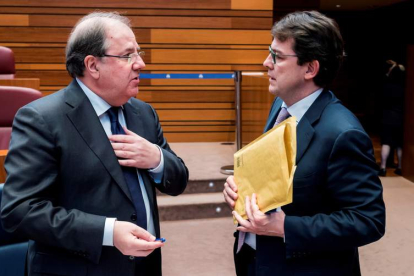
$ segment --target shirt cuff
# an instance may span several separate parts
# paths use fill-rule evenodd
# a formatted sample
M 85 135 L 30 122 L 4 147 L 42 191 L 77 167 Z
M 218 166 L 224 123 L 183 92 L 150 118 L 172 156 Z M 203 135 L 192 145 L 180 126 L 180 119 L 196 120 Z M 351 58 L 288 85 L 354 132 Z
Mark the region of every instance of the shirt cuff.
M 105 222 L 104 231 L 103 242 L 103 246 L 113 246 L 113 240 L 114 224 L 117 219 L 115 218 L 106 218 Z
M 281 207 L 278 207 L 276 210 L 276 212 L 280 212 L 281 211 Z M 286 243 L 285 235 L 284 234 L 283 239 L 284 243 Z
M 156 145 L 158 148 L 160 152 L 161 158 L 159 165 L 156 168 L 148 170 L 148 171 L 152 177 L 155 182 L 159 184 L 162 180 L 164 169 L 164 162 L 163 153 L 161 149 L 158 145 Z

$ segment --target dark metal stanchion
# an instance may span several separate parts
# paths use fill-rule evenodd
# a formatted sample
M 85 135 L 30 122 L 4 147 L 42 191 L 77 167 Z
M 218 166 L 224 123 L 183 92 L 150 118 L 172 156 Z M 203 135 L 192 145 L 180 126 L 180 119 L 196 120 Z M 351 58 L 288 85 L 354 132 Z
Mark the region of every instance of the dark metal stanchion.
M 242 75 L 241 71 L 236 71 L 234 72 L 235 92 L 235 97 L 236 119 L 236 149 L 237 151 L 241 149 L 241 87 Z M 223 174 L 229 175 L 233 175 L 234 173 L 234 166 L 232 165 L 227 165 L 222 167 L 221 166 L 220 172 Z

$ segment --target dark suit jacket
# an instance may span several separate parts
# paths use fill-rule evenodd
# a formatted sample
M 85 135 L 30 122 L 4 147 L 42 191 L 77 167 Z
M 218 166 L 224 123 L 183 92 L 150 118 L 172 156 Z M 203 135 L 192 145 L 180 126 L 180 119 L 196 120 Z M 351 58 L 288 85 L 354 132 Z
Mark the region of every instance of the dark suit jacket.
M 356 117 L 342 105 L 331 91 L 324 91 L 313 103 L 297 126 L 297 145 L 296 170 L 293 183 L 293 203 L 281 208 L 286 213 L 285 224 L 285 243 L 283 238 L 258 235 L 256 241 L 256 275 L 330 275 L 360 275 L 358 252 L 357 248 L 377 240 L 382 237 L 385 231 L 385 208 L 382 196 L 382 187 L 377 174 L 377 166 L 375 162 L 371 140 L 365 132 Z M 265 130 L 271 129 L 281 108 L 282 100 L 278 97 L 273 104 Z
M 139 267 L 140 260 L 131 260 L 128 256 L 124 256 L 114 247 L 102 246 L 105 217 L 115 217 L 121 221 L 129 221 L 133 223 L 134 206 L 120 166 L 103 128 L 89 100 L 74 80 L 68 87 L 49 96 L 33 102 L 19 110 L 14 120 L 10 150 L 5 162 L 5 166 L 8 176 L 4 187 L 1 216 L 4 227 L 9 231 L 22 234 L 32 240 L 29 246 L 27 268 L 30 275 L 40 275 L 49 273 L 55 275 L 134 275 L 135 267 Z M 184 191 L 188 178 L 188 172 L 182 160 L 173 153 L 163 135 L 157 115 L 151 106 L 134 98 L 123 107 L 128 128 L 149 141 L 160 146 L 164 157 L 164 171 L 162 183 L 156 185 L 146 170 L 140 170 L 148 196 L 158 238 L 160 233 L 155 187 L 162 192 L 172 195 L 178 195 Z M 161 275 L 161 258 L 159 250 L 152 256 L 155 265 L 151 275 Z

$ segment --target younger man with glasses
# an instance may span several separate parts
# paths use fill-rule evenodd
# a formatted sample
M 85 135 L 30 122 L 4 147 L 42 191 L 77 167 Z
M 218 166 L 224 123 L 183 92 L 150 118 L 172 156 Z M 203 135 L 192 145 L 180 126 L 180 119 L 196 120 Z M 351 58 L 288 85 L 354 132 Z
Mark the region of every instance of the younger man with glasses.
M 188 178 L 188 171 L 182 160 L 173 153 L 164 137 L 157 114 L 151 106 L 137 99 L 140 70 L 146 66 L 128 19 L 115 13 L 92 13 L 80 20 L 71 33 L 66 50 L 66 68 L 74 79 L 68 87 L 24 107 L 17 114 L 14 122 L 10 148 L 5 165 L 8 174 L 3 193 L 1 217 L 5 229 L 30 238 L 27 262 L 28 275 L 130 275 L 161 275 L 161 257 L 160 248 L 163 244 L 155 239 L 160 237 L 160 231 L 155 188 L 170 195 L 178 195 L 185 189 Z
M 270 52 L 263 65 L 268 69 L 270 93 L 277 96 L 271 109 L 265 131 L 270 129 L 284 118 L 290 115 L 297 118 L 297 143 L 296 170 L 293 183 L 293 203 L 274 211 L 265 214 L 259 210 L 257 203 L 261 199 L 253 195 L 246 199 L 246 210 L 249 220 L 245 220 L 238 214 L 233 212 L 239 224 L 235 245 L 235 260 L 237 275 L 314 275 L 339 276 L 360 275 L 358 248 L 381 238 L 385 231 L 385 208 L 382 196 L 382 187 L 378 176 L 371 141 L 354 115 L 342 105 L 338 99 L 326 87 L 334 78 L 340 66 L 344 54 L 342 37 L 336 24 L 333 20 L 317 12 L 298 12 L 287 15 L 272 27 L 273 42 L 269 48 Z M 237 199 L 237 180 L 229 176 L 223 192 L 226 201 L 232 209 Z

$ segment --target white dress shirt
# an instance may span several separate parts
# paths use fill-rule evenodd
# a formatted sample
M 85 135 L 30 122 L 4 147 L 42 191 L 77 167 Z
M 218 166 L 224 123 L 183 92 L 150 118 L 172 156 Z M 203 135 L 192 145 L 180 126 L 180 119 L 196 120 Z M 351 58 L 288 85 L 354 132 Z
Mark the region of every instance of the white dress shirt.
M 112 106 L 92 91 L 84 84 L 78 79 L 76 79 L 78 83 L 88 98 L 92 105 L 97 115 L 98 116 L 107 136 L 112 135 L 110 122 L 109 115 L 106 113 Z M 146 210 L 147 220 L 147 231 L 154 235 L 155 235 L 155 231 L 152 213 L 149 205 L 149 201 L 148 197 L 143 180 L 137 169 L 137 173 Z M 105 246 L 113 246 L 113 234 L 114 224 L 117 218 L 106 218 L 104 231 L 103 244 Z M 156 145 L 159 149 L 161 155 L 161 159 L 160 163 L 156 168 L 149 170 L 151 176 L 156 183 L 160 183 L 163 177 L 164 161 L 162 150 Z M 118 118 L 119 122 L 122 126 L 127 127 L 122 107 L 119 111 Z
M 286 107 L 288 112 L 291 116 L 295 116 L 297 124 L 298 124 L 304 115 L 313 103 L 323 91 L 323 88 L 320 88 L 308 96 L 297 102 L 289 107 L 283 102 L 281 107 Z M 251 248 L 256 249 L 256 235 L 252 233 L 246 233 L 245 239 L 245 243 L 249 245 Z

